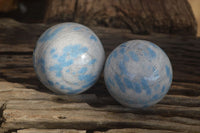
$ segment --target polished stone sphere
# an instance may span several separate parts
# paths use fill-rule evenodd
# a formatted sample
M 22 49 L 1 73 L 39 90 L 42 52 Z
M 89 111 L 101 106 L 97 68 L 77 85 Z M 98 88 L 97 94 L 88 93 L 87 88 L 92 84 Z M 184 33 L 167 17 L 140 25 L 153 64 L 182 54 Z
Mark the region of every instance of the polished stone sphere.
M 155 104 L 161 100 L 165 96 L 169 89 L 171 85 L 172 81 L 172 67 L 170 61 L 168 57 L 162 49 L 153 43 L 148 41 L 142 40 L 133 40 L 124 43 L 114 49 L 107 59 L 105 66 L 104 73 L 104 77 L 107 89 L 113 98 L 123 105 L 134 108 L 138 108 L 147 107 Z
M 74 23 L 62 23 L 49 28 L 45 31 L 40 37 L 37 42 L 37 44 L 33 54 L 33 60 L 35 71 L 40 81 L 48 88 L 56 93 L 61 94 L 78 94 L 86 90 L 94 85 L 100 75 L 102 69 L 104 64 L 105 57 L 105 53 L 102 45 L 99 39 L 92 30 L 80 24 Z

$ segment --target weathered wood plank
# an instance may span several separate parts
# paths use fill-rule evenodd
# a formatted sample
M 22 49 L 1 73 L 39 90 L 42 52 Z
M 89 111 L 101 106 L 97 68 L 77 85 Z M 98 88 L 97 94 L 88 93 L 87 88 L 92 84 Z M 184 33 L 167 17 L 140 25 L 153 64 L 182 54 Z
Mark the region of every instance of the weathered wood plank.
M 172 131 L 158 130 L 149 130 L 145 129 L 131 128 L 133 129 L 129 128 L 124 128 L 126 129 L 112 129 L 105 131 L 96 131 L 92 133 L 181 133 L 177 131 Z M 184 133 L 184 131 L 182 132 Z
M 19 78 L 20 80 L 20 78 L 27 79 L 34 78 L 32 77 L 36 78 L 36 75 L 34 71 L 33 67 L 19 67 L 15 68 L 2 68 L 0 71 L 0 72 L 3 76 L 8 78 L 9 79 L 15 79 Z
M 169 94 L 183 95 L 188 96 L 200 96 L 200 91 L 199 87 L 200 88 L 199 84 L 193 83 L 176 82 L 175 82 L 174 81 L 169 91 Z
M 200 8 L 199 10 L 200 1 L 198 0 L 188 0 L 188 1 L 190 4 L 192 8 L 195 18 L 197 22 L 197 26 L 198 24 L 197 29 L 197 36 L 199 36 L 200 38 L 200 25 L 199 27 L 200 23 Z
M 22 54 L 24 55 L 2 55 L 0 56 L 0 60 L 2 63 L 0 65 L 1 68 L 9 68 L 24 67 L 33 67 L 32 58 L 32 54 L 30 55 L 26 55 Z
M 80 130 L 66 129 L 24 129 L 20 130 L 17 130 L 17 133 L 86 133 L 86 131 L 84 130 Z
M 98 99 L 97 98 L 95 94 L 87 94 L 77 95 L 69 96 L 59 95 L 49 94 L 47 93 L 34 91 L 27 89 L 28 90 L 20 91 L 11 91 L 1 92 L 0 96 L 1 95 L 3 97 L 0 97 L 0 101 L 15 100 L 35 100 L 50 100 L 59 102 L 63 103 L 61 102 L 97 102 Z
M 188 119 L 188 121 L 192 122 L 193 124 L 198 125 L 200 126 L 200 107 L 189 107 L 168 105 L 164 105 L 158 104 L 153 106 L 149 108 L 141 109 L 133 109 L 121 106 L 122 105 L 106 105 L 98 107 L 93 106 L 88 104 L 89 103 L 59 103 L 50 101 L 38 100 L 14 100 L 12 101 L 8 101 L 6 105 L 6 109 L 28 110 L 88 110 L 103 111 L 121 113 L 133 113 L 137 114 L 154 115 L 155 115 L 156 118 L 158 115 L 165 116 L 181 116 L 186 118 L 193 118 L 193 120 Z M 185 119 L 184 118 L 183 123 L 185 123 Z
M 91 93 L 88 92 L 88 95 L 87 93 L 79 95 L 69 96 L 60 95 L 56 95 L 50 92 L 46 93 L 45 92 L 37 91 L 37 87 L 35 91 L 35 89 L 27 89 L 24 85 L 15 83 L 6 82 L 4 81 L 0 82 L 0 101 L 17 100 L 48 100 L 62 103 L 77 102 L 84 102 L 102 105 L 115 104 L 117 104 L 117 102 L 111 98 L 108 94 L 105 96 L 98 96 L 91 91 L 95 91 L 94 92 L 98 91 L 98 88 L 94 87 L 90 89 Z M 160 104 L 169 105 L 178 105 L 192 107 L 196 107 L 200 106 L 200 99 L 199 95 L 197 96 L 183 96 L 182 93 L 179 95 L 166 95 L 163 100 L 160 101 Z M 104 89 L 107 94 L 106 88 L 99 88 L 100 90 Z M 186 84 L 189 85 L 191 84 Z M 189 88 L 188 91 L 190 90 Z
M 5 91 L 17 89 L 23 90 L 24 88 L 26 90 L 25 86 L 21 84 L 17 83 L 15 83 L 4 81 L 0 81 L 0 91 Z
M 82 130 L 68 129 L 38 129 L 34 128 L 24 129 L 11 129 L 11 130 L 8 128 L 0 128 L 0 133 L 84 133 L 88 132 L 86 130 Z
M 199 105 L 200 104 L 198 99 L 200 98 L 200 97 L 189 97 L 185 96 L 173 95 L 167 95 L 163 98 L 164 99 L 160 101 L 161 104 L 174 105 L 179 105 L 183 106 L 196 107 L 194 106 L 198 107 Z
M 12 55 L 19 54 L 29 54 L 33 53 L 33 52 L 35 45 L 35 41 L 36 43 L 35 39 L 34 42 L 30 43 L 32 42 L 26 43 L 21 43 L 13 44 L 9 42 L 5 42 L 5 43 L 0 40 L 1 44 L 0 42 L 1 46 L 0 44 L 0 50 L 1 54 L 6 54 L 4 55 L 9 54 L 14 54 Z
M 182 131 L 186 131 L 197 132 L 200 130 L 200 126 L 183 124 L 181 123 L 169 121 L 165 119 L 166 117 L 140 115 L 131 113 L 118 113 L 101 111 L 87 110 L 64 110 L 66 111 L 60 110 L 61 111 L 53 110 L 23 110 L 7 109 L 3 111 L 3 116 L 5 120 L 2 124 L 2 127 L 8 129 L 31 128 L 64 128 L 83 129 L 87 129 L 110 128 L 130 127 L 135 128 L 143 128 L 163 130 Z
M 45 21 L 49 22 L 68 21 L 73 21 L 81 23 L 87 25 L 103 25 L 108 27 L 127 28 L 131 29 L 133 33 L 147 33 L 151 32 L 174 33 L 184 34 L 191 35 L 196 33 L 196 23 L 190 6 L 187 0 L 178 1 L 170 0 L 165 1 L 159 0 L 152 0 L 148 1 L 144 0 L 108 0 L 110 1 L 104 0 L 99 1 L 97 0 L 91 0 L 93 1 L 87 0 L 82 1 L 76 0 L 64 0 L 60 1 L 48 0 L 47 5 L 47 10 L 45 16 Z
M 69 96 L 60 95 L 50 94 L 44 92 L 40 92 L 32 89 L 23 89 L 25 90 L 5 91 L 1 91 L 0 96 L 0 101 L 15 100 L 49 100 L 63 103 L 74 102 L 88 102 L 88 103 L 100 105 L 116 104 L 118 103 L 109 96 L 96 96 L 96 94 L 85 94 Z M 160 100 L 160 104 L 171 105 L 179 105 L 193 107 L 198 107 L 200 104 L 200 97 L 192 97 L 173 95 L 168 95 L 164 97 L 164 98 L 161 102 Z

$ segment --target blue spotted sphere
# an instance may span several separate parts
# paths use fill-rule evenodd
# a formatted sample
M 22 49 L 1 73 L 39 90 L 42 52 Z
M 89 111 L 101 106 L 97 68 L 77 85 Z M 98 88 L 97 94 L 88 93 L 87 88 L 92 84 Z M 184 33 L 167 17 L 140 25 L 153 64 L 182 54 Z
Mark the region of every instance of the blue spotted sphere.
M 172 69 L 170 61 L 168 57 L 163 50 L 153 43 L 148 41 L 140 40 L 133 40 L 124 43 L 119 46 L 115 49 L 112 52 L 107 59 L 105 66 L 104 73 L 104 77 L 107 89 L 113 98 L 123 105 L 134 108 L 141 108 L 150 106 L 155 104 L 161 100 L 165 96 L 169 89 L 171 85 L 172 81 Z
M 45 31 L 40 37 L 37 42 L 37 44 L 33 54 L 33 58 L 34 68 L 37 75 L 40 81 L 48 88 L 54 92 L 60 94 L 78 94 L 88 89 L 94 85 L 100 75 L 102 69 L 104 64 L 105 57 L 105 53 L 102 44 L 99 39 L 92 30 L 80 24 L 74 23 L 62 23 L 49 28 Z

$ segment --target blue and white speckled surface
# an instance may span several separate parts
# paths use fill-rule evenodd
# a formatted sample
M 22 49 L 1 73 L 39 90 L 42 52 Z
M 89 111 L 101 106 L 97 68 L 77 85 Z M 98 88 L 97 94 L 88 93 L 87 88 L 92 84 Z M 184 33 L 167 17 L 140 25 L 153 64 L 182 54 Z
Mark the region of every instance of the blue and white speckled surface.
M 63 23 L 54 26 L 45 31 L 41 36 L 37 42 L 35 50 L 33 54 L 33 59 L 34 67 L 38 77 L 43 84 L 48 88 L 57 93 L 62 94 L 77 94 L 82 92 L 86 90 L 92 86 L 97 80 L 102 70 L 105 58 L 105 53 L 102 45 L 99 39 L 95 34 L 95 33 L 88 28 L 80 24 L 74 23 Z
M 132 40 L 122 44 L 112 51 L 107 60 L 105 65 L 104 74 L 105 82 L 108 90 L 113 97 L 120 103 L 125 106 L 134 108 L 138 108 L 147 107 L 155 104 L 161 100 L 165 96 L 169 89 L 171 85 L 172 81 L 172 69 L 170 61 L 168 57 L 161 48 L 151 42 L 142 40 Z

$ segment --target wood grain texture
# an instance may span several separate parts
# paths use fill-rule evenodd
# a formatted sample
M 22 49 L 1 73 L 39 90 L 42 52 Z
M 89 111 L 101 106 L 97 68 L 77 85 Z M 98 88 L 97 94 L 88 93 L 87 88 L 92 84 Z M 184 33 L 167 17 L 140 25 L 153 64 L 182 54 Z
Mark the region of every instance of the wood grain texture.
M 200 8 L 199 10 L 200 1 L 198 0 L 188 0 L 188 2 L 189 2 L 191 6 L 195 17 L 197 22 L 197 36 L 200 37 Z
M 50 129 L 52 130 L 48 129 L 21 129 L 23 130 L 18 130 L 17 133 L 86 133 L 86 131 L 82 130 L 76 130 L 70 129 L 72 130 L 68 129 Z
M 73 21 L 92 26 L 103 26 L 119 28 L 126 28 L 130 29 L 133 33 L 148 34 L 153 32 L 162 33 L 184 34 L 187 35 L 196 35 L 197 30 L 196 23 L 191 7 L 187 0 L 164 0 L 166 1 L 160 0 L 100 0 L 102 1 L 96 0 L 61 0 L 63 1 L 48 0 L 47 4 L 47 8 L 45 18 L 45 22 L 51 23 L 52 22 L 56 22 Z
M 141 129 L 133 128 L 135 129 L 128 128 L 124 128 L 126 129 L 111 129 L 107 131 L 96 131 L 93 133 L 181 133 L 177 131 L 170 131 L 156 130 L 151 130 Z
M 144 128 L 164 130 L 185 131 L 192 132 L 198 132 L 200 129 L 200 125 L 190 125 L 177 121 L 168 120 L 167 118 L 158 116 L 133 114 L 134 113 L 118 113 L 105 111 L 85 110 L 58 110 L 60 111 L 54 110 L 23 110 L 9 109 L 5 109 L 3 114 L 5 121 L 2 125 L 3 128 L 11 129 L 16 128 L 18 129 L 23 128 L 62 128 L 85 129 L 89 129 L 108 128 L 133 127 Z
M 133 39 L 143 39 L 152 41 L 164 49 L 169 56 L 172 62 L 174 73 L 174 79 L 170 90 L 166 96 L 157 104 L 149 108 L 141 109 L 133 109 L 124 107 L 115 101 L 109 94 L 105 86 L 102 74 L 96 85 L 82 94 L 73 96 L 55 95 L 41 84 L 37 78 L 32 65 L 32 52 L 35 46 L 37 39 L 44 30 L 50 26 L 41 24 L 27 24 L 19 23 L 13 20 L 8 19 L 0 20 L 0 31 L 5 31 L 0 33 L 0 117 L 0 122 L 1 126 L 0 131 L 9 133 L 46 132 L 52 133 L 63 132 L 67 132 L 72 129 L 76 132 L 115 133 L 135 132 L 142 133 L 150 133 L 155 132 L 172 133 L 176 132 L 197 133 L 200 131 L 200 47 L 200 38 L 167 35 L 161 34 L 153 34 L 148 36 L 136 35 L 125 29 L 118 29 L 98 27 L 91 27 L 100 38 L 104 46 L 107 55 L 117 46 L 122 42 Z
M 200 124 L 200 120 L 199 122 L 198 119 L 200 119 L 200 107 L 187 107 L 181 106 L 175 105 L 177 106 L 171 105 L 170 106 L 168 105 L 158 104 L 149 108 L 145 109 L 132 109 L 123 107 L 119 105 L 103 105 L 100 107 L 96 107 L 87 103 L 60 103 L 53 101 L 33 100 L 24 101 L 20 100 L 16 100 L 14 101 L 10 101 L 6 103 L 6 109 L 12 109 L 25 110 L 23 109 L 30 110 L 85 110 L 106 111 L 112 112 L 125 113 L 145 114 L 147 115 L 158 114 L 164 116 L 173 116 L 171 115 L 181 116 L 189 118 L 197 119 L 196 123 L 199 124 Z

